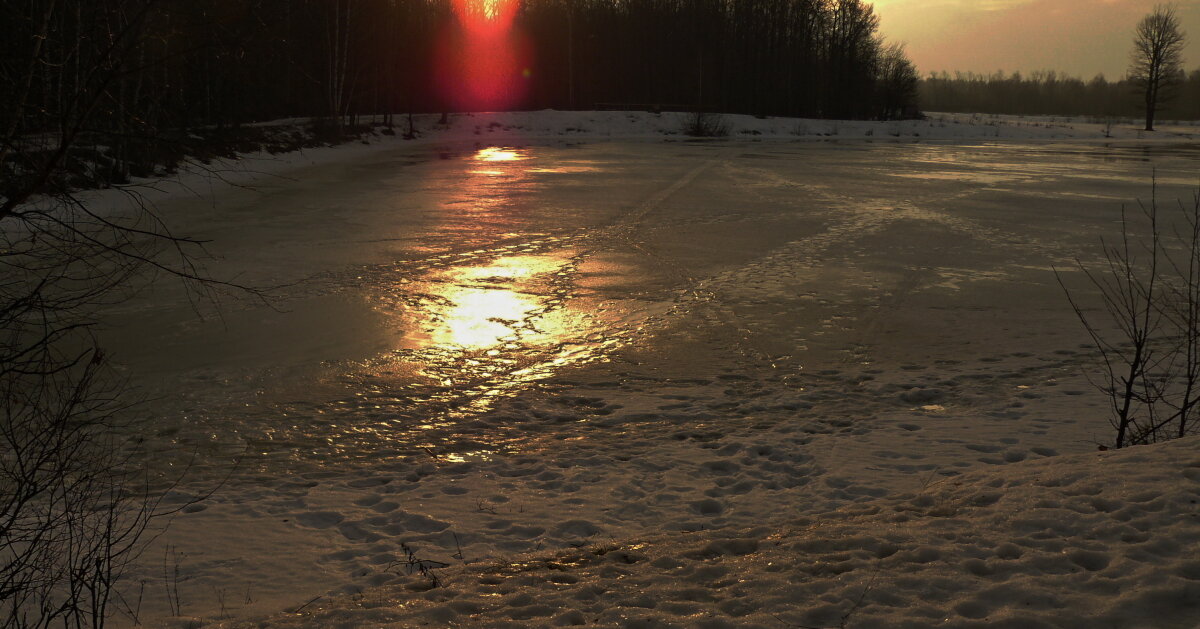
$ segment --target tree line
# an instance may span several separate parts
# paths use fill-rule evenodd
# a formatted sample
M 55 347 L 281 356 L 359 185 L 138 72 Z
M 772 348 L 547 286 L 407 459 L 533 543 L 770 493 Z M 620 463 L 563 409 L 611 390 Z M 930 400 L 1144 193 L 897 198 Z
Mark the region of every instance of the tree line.
M 133 137 L 186 139 L 183 129 L 232 126 L 286 117 L 320 117 L 339 124 L 357 115 L 453 111 L 455 106 L 440 57 L 453 53 L 457 35 L 455 2 L 475 0 L 97 0 L 77 3 L 58 0 L 11 0 L 0 5 L 0 78 L 8 89 L 0 93 L 0 139 L 22 138 L 32 133 L 59 132 L 86 118 L 79 132 L 109 134 L 102 144 L 115 151 L 129 150 Z M 900 47 L 884 43 L 878 32 L 878 19 L 870 4 L 857 0 L 521 0 L 513 22 L 513 40 L 522 50 L 522 98 L 504 105 L 516 109 L 591 109 L 599 103 L 656 104 L 735 113 L 841 118 L 892 118 L 915 111 L 917 74 Z
M 1026 74 L 998 72 L 991 74 L 933 72 L 919 82 L 920 99 L 924 110 L 941 112 L 1030 115 L 1093 116 L 1100 118 L 1136 118 L 1145 115 L 1144 87 L 1139 81 L 1128 78 L 1108 80 L 1101 74 L 1089 80 L 1058 74 L 1050 70 Z M 1189 73 L 1177 73 L 1170 89 L 1175 98 L 1165 99 L 1157 106 L 1159 118 L 1193 120 L 1200 119 L 1200 68 Z
M 983 75 L 957 73 L 952 79 L 947 73 L 933 74 L 921 82 L 919 90 L 927 106 L 934 111 L 1029 115 L 1087 115 L 1109 119 L 1144 116 L 1146 131 L 1153 131 L 1155 119 L 1162 116 L 1180 119 L 1200 119 L 1200 69 L 1186 75 L 1183 66 L 1183 52 L 1187 41 L 1176 6 L 1161 3 L 1141 19 L 1135 28 L 1129 68 L 1125 77 L 1115 82 L 1108 82 L 1101 74 L 1087 82 L 1050 71 L 1036 72 L 1026 78 L 1019 73 Z

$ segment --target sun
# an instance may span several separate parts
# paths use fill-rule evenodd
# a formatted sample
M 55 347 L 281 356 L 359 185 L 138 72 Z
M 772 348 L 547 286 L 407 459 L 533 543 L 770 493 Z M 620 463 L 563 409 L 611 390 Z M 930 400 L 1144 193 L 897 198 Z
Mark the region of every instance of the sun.
M 476 32 L 481 31 L 501 32 L 505 31 L 510 27 L 518 6 L 519 0 L 454 0 L 455 11 L 462 24 L 468 29 Z
M 486 20 L 493 20 L 500 16 L 502 5 L 502 0 L 481 0 L 477 3 L 480 5 L 480 10 Z
M 460 110 L 483 111 L 505 109 L 520 102 L 530 81 L 533 66 L 529 41 L 515 22 L 520 0 L 452 0 L 456 20 L 443 29 L 438 46 L 436 71 L 440 89 L 449 103 Z

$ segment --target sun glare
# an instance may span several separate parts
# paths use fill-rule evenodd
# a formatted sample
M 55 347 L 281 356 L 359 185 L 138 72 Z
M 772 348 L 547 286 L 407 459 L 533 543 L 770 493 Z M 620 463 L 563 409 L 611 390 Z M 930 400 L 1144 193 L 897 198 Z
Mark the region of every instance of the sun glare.
M 495 147 L 491 147 L 480 150 L 475 156 L 475 160 L 489 162 L 501 162 L 516 161 L 526 159 L 518 150 Z
M 565 311 L 555 306 L 553 288 L 554 279 L 571 268 L 571 256 L 519 255 L 500 258 L 484 264 L 453 269 L 442 274 L 429 288 L 438 298 L 437 305 L 431 313 L 429 343 L 436 347 L 475 351 L 485 350 L 509 343 L 518 343 L 525 348 L 552 347 L 579 334 L 579 326 L 583 326 L 582 313 Z
M 506 109 L 520 102 L 526 92 L 531 75 L 531 48 L 525 36 L 514 25 L 519 0 L 454 0 L 455 21 L 452 27 L 444 31 L 439 46 L 437 72 L 440 87 L 448 103 L 457 109 L 473 111 Z
M 496 19 L 500 16 L 501 6 L 501 0 L 483 0 L 477 4 L 480 5 L 480 10 L 485 18 L 485 19 L 492 20 Z
M 467 29 L 476 32 L 483 32 L 502 33 L 510 27 L 516 11 L 518 0 L 455 0 L 455 9 L 459 19 Z

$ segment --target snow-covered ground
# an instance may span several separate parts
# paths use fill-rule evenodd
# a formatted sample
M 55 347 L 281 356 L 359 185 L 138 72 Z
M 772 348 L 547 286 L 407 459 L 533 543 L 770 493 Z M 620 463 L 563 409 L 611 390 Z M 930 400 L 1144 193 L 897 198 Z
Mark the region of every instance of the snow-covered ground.
M 1085 381 L 1091 353 L 1051 270 L 1098 259 L 1098 237 L 1111 234 L 1122 203 L 1147 195 L 1152 171 L 1165 198 L 1190 196 L 1197 170 L 1188 127 L 1166 127 L 1147 144 L 1131 126 L 945 115 L 898 124 L 728 117 L 730 138 L 696 142 L 677 134 L 683 115 L 610 112 L 457 115 L 446 130 L 421 117 L 422 136 L 225 163 L 225 183 L 190 173 L 150 194 L 176 232 L 211 240 L 213 274 L 278 288 L 275 308 L 233 298 L 216 321 L 198 321 L 186 296 L 164 284 L 113 310 L 105 338 L 152 401 L 144 446 L 158 466 L 188 467 L 187 479 L 167 499 L 181 502 L 220 484 L 213 498 L 187 508 L 146 553 L 129 583 L 142 622 L 158 625 L 351 626 L 671 626 L 856 627 L 935 626 L 1194 627 L 1200 617 L 1200 452 L 1195 439 L 1119 452 L 1096 451 L 1109 437 L 1104 403 Z
M 664 627 L 936 627 L 1195 627 L 1200 618 L 1200 514 L 1200 454 L 1195 437 L 1184 441 L 1123 451 L 1050 458 L 933 481 L 907 492 L 754 526 L 675 533 L 650 531 L 622 540 L 587 540 L 574 547 L 488 561 L 411 577 L 398 584 L 334 600 L 305 613 L 276 617 L 266 627 L 404 626 L 534 627 L 539 626 Z M 708 462 L 736 469 L 770 460 L 775 452 L 763 447 L 748 451 L 715 451 Z

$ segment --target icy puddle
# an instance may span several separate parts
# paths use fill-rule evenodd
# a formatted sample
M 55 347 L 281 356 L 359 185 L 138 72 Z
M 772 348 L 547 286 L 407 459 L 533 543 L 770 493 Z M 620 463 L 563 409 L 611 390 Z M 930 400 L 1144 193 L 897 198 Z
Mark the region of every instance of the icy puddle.
M 1151 169 L 1157 169 L 1163 199 L 1190 198 L 1191 153 L 1089 146 L 722 142 L 521 146 L 464 146 L 384 151 L 200 202 L 165 203 L 178 231 L 213 241 L 213 271 L 280 288 L 274 309 L 234 300 L 216 321 L 197 322 L 186 299 L 165 287 L 122 306 L 109 343 L 153 400 L 145 447 L 158 463 L 188 467 L 188 478 L 168 499 L 181 501 L 223 482 L 215 496 L 179 515 L 134 576 L 162 591 L 164 556 L 179 565 L 185 616 L 214 620 L 320 607 L 342 594 L 369 602 L 371 586 L 411 583 L 414 556 L 450 571 L 541 552 L 591 548 L 637 537 L 732 530 L 829 512 L 936 485 L 961 474 L 1091 450 L 1106 431 L 1103 405 L 1082 376 L 1090 352 L 1050 269 L 1096 258 L 1098 237 L 1111 234 L 1121 203 L 1148 195 Z M 163 616 L 165 601 L 146 600 L 145 618 Z

